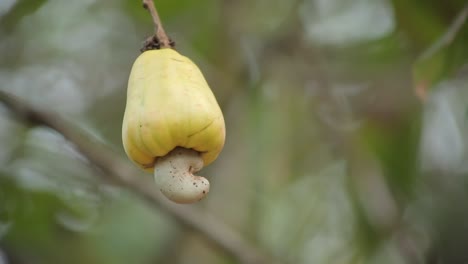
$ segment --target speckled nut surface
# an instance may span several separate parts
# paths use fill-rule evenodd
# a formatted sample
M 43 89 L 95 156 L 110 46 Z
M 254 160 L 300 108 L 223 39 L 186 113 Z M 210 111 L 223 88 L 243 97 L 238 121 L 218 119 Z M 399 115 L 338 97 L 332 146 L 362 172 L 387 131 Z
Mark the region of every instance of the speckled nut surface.
M 171 200 L 178 203 L 192 203 L 200 200 L 208 194 L 210 187 L 209 181 L 203 177 L 192 174 L 200 170 L 203 166 L 203 161 L 198 152 L 182 148 L 176 148 L 165 156 L 156 161 L 154 169 L 154 175 L 156 184 L 164 195 Z

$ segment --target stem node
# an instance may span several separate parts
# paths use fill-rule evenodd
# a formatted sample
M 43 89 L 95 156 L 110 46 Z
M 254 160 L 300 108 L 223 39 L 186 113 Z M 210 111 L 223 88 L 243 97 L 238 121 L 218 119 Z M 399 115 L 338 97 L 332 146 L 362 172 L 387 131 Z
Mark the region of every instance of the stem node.
M 174 48 L 175 44 L 167 35 L 163 27 L 159 16 L 156 8 L 152 0 L 142 0 L 143 8 L 149 11 L 152 17 L 155 30 L 155 34 L 151 37 L 146 40 L 144 46 L 141 50 L 141 52 L 148 50 L 166 48 Z

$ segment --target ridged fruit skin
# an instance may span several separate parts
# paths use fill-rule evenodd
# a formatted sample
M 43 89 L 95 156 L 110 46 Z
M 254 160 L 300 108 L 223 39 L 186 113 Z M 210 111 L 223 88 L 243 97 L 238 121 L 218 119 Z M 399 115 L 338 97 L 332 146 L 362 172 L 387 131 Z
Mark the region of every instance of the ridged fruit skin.
M 225 125 L 221 110 L 214 96 L 200 70 L 191 60 L 171 48 L 145 51 L 135 61 L 130 74 L 127 93 L 127 100 L 122 129 L 123 146 L 128 157 L 141 168 L 152 173 L 155 158 L 164 156 L 176 147 L 182 147 L 200 152 L 205 166 L 214 161 L 223 148 L 225 137 Z

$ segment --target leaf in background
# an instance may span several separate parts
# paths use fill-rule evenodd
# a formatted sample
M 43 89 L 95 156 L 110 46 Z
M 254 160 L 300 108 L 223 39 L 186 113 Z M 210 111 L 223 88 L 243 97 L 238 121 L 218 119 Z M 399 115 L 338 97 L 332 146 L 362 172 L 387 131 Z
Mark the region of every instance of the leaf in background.
M 414 49 L 421 49 L 428 46 L 428 44 L 433 42 L 444 30 L 444 24 L 440 15 L 440 9 L 434 7 L 438 5 L 439 0 L 430 0 L 432 4 L 427 4 L 428 1 L 418 1 L 396 0 L 392 0 L 395 15 L 397 20 L 397 29 Z
M 19 22 L 22 18 L 34 12 L 42 6 L 47 0 L 18 0 L 14 6 L 4 15 L 0 17 L 0 28 L 4 29 L 8 32 L 12 30 Z
M 154 259 L 162 257 L 166 252 L 167 248 L 172 246 L 177 247 L 177 245 L 171 245 L 171 243 L 176 243 L 178 233 L 175 225 L 171 218 L 148 209 L 149 208 L 134 197 L 126 194 L 121 194 L 114 198 L 112 202 L 107 204 L 103 211 L 98 223 L 91 228 L 89 232 L 84 233 L 82 244 L 87 252 L 93 252 L 97 257 L 93 263 L 106 263 L 115 264 L 138 263 L 159 263 Z
M 319 263 L 323 264 L 342 263 L 353 263 L 353 259 L 357 258 L 360 253 L 355 246 L 349 246 L 355 243 L 355 217 L 346 186 L 346 164 L 342 161 L 337 161 L 330 164 L 320 172 L 298 178 L 290 184 L 284 187 L 282 192 L 269 202 L 262 217 L 259 231 L 261 240 L 269 250 L 293 263 Z
M 55 212 L 58 210 L 68 210 L 69 208 L 64 202 L 53 194 L 42 190 L 34 191 L 23 189 L 14 179 L 11 174 L 0 174 L 0 194 L 2 201 L 0 204 L 0 221 L 9 223 L 9 228 L 1 239 L 2 243 L 8 248 L 13 249 L 32 258 L 43 257 L 64 258 L 63 251 L 67 232 L 63 229 L 58 228 L 55 219 Z
M 303 24 L 305 37 L 307 41 L 319 45 L 334 47 L 345 47 L 383 38 L 392 32 L 395 27 L 395 22 L 391 5 L 389 0 L 358 0 L 352 1 L 330 0 L 326 1 L 310 0 L 304 2 L 299 11 L 302 24 Z M 366 27 L 366 31 L 361 29 Z
M 439 177 L 444 178 L 452 174 L 456 175 L 465 166 L 467 157 L 467 144 L 466 135 L 468 131 L 464 117 L 465 112 L 468 106 L 468 83 L 462 79 L 452 79 L 440 83 L 436 86 L 434 91 L 428 99 L 424 111 L 424 121 L 421 142 L 421 153 L 420 157 L 423 171 L 436 172 L 435 176 L 442 172 L 448 175 L 440 175 Z
M 413 76 L 416 93 L 421 99 L 425 99 L 427 91 L 433 87 L 441 81 L 454 76 L 460 68 L 468 62 L 468 38 L 468 4 L 461 11 L 453 22 L 448 28 L 446 32 L 423 53 L 413 65 Z
M 17 122 L 13 117 L 9 115 L 8 110 L 0 104 L 0 138 L 1 146 L 0 157 L 0 167 L 5 168 L 21 151 L 21 146 L 25 136 L 27 129 L 24 125 Z
M 368 149 L 372 155 L 375 155 L 382 167 L 385 176 L 393 194 L 399 202 L 404 202 L 411 198 L 415 187 L 418 165 L 418 155 L 420 135 L 421 117 L 421 110 L 417 107 L 409 107 L 409 109 L 399 109 L 392 113 L 376 113 L 361 129 L 359 133 L 363 147 Z

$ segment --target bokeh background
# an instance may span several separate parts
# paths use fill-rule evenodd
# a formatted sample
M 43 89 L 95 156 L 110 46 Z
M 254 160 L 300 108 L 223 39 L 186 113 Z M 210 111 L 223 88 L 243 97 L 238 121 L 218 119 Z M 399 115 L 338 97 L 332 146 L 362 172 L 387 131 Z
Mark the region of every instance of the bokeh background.
M 468 168 L 467 164 L 468 110 L 468 11 L 465 0 L 354 0 L 198 0 L 156 0 L 156 5 L 168 33 L 176 42 L 178 51 L 196 62 L 205 75 L 224 112 L 227 129 L 226 145 L 218 160 L 202 171 L 212 182 L 212 190 L 206 199 L 191 207 L 211 213 L 282 263 L 348 264 L 355 263 L 409 263 L 460 264 L 468 262 Z M 201 234 L 182 229 L 165 213 L 150 208 L 129 192 L 102 182 L 93 166 L 58 133 L 48 128 L 23 124 L 0 102 L 0 263 L 238 263 L 208 244 Z M 0 89 L 14 94 L 44 110 L 56 112 L 122 156 L 121 131 L 128 75 L 144 39 L 153 32 L 151 19 L 138 0 L 95 1 L 29 0 L 0 0 Z M 143 173 L 134 177 L 152 177 Z

